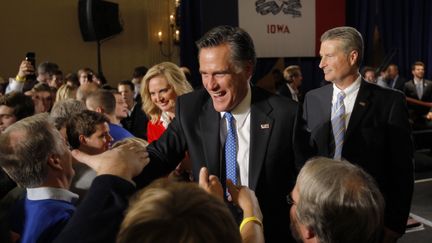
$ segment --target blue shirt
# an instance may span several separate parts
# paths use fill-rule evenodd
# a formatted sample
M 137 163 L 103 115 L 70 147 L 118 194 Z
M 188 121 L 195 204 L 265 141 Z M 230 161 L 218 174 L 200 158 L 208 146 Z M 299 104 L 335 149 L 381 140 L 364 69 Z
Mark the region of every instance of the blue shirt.
M 71 217 L 75 210 L 75 206 L 71 203 L 79 197 L 77 195 L 65 189 L 45 187 L 39 188 L 27 188 L 27 196 L 24 202 L 24 210 L 25 216 L 23 224 L 23 230 L 21 234 L 20 242 L 24 243 L 43 242 L 52 242 L 66 224 Z
M 109 123 L 109 127 L 110 131 L 109 132 L 113 140 L 111 143 L 111 145 L 118 141 L 120 141 L 126 138 L 130 137 L 134 137 L 131 133 L 122 127 L 118 125 L 111 123 Z

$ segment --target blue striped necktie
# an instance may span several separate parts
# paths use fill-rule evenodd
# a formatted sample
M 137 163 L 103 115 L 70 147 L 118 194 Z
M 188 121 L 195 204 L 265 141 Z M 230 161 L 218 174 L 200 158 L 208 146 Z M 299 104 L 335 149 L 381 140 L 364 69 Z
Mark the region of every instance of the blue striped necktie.
M 345 109 L 344 102 L 345 94 L 342 90 L 338 95 L 335 103 L 333 107 L 332 117 L 331 121 L 335 144 L 335 148 L 334 159 L 339 160 L 341 160 L 342 156 L 342 150 L 344 141 L 345 131 L 346 131 L 345 126 Z
M 230 112 L 226 112 L 224 116 L 227 121 L 227 136 L 225 142 L 225 151 L 226 173 L 226 178 L 231 180 L 235 186 L 236 184 L 237 186 L 237 175 L 236 171 L 237 159 L 237 143 L 236 130 L 232 120 L 234 120 L 233 116 Z

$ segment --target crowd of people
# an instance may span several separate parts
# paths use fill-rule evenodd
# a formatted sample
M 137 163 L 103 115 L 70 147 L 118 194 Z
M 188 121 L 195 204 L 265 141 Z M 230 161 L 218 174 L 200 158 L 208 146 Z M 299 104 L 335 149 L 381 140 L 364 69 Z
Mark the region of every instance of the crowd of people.
M 288 66 L 282 73 L 284 80 L 274 94 L 251 84 L 256 62 L 256 56 L 253 41 L 247 32 L 238 27 L 218 26 L 203 35 L 196 43 L 203 89 L 193 90 L 189 82 L 187 71 L 170 62 L 162 62 L 149 68 L 137 66 L 130 80 L 120 81 L 114 89 L 89 68 L 81 68 L 76 74 L 63 77 L 58 65 L 46 61 L 35 69 L 27 59 L 21 63 L 16 77 L 10 79 L 0 100 L 0 215 L 2 242 L 318 242 L 396 242 L 405 232 L 413 190 L 413 146 L 411 128 L 416 121 L 408 109 L 405 95 L 425 102 L 429 94 L 429 81 L 424 80 L 424 64 L 417 62 L 413 65 L 413 81 L 405 82 L 397 76 L 397 66 L 390 64 L 381 80 L 387 87 L 369 83 L 375 80 L 366 68 L 360 73 L 364 48 L 361 34 L 352 27 L 339 27 L 328 30 L 321 37 L 320 66 L 329 84 L 301 95 L 302 71 L 298 65 Z M 422 111 L 421 119 L 430 120 L 428 111 Z

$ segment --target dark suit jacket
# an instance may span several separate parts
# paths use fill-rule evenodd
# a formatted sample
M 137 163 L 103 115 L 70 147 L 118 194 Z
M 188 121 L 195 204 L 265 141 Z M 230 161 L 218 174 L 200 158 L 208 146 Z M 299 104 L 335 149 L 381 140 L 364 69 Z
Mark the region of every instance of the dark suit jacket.
M 405 86 L 406 80 L 406 79 L 400 76 L 397 76 L 397 80 L 396 78 L 395 83 L 393 87 L 393 88 L 399 90 L 403 92 Z
M 297 109 L 297 104 L 284 97 L 273 95 L 257 87 L 252 87 L 250 128 L 249 187 L 255 191 L 263 213 L 266 242 L 289 242 L 290 235 L 289 224 L 289 208 L 285 198 L 294 186 L 296 176 L 292 138 Z M 220 127 L 220 113 L 215 111 L 211 98 L 205 90 L 199 90 L 179 97 L 176 103 L 176 116 L 165 132 L 159 139 L 148 146 L 151 162 L 144 170 L 140 178 L 136 178 L 138 182 L 142 179 L 158 176 L 173 170 L 184 157 L 184 152 L 188 151 L 193 167 L 193 177 L 198 181 L 200 168 L 206 166 L 211 174 L 217 175 L 223 182 L 225 177 L 225 164 L 221 156 Z
M 129 182 L 116 176 L 110 175 L 100 175 L 95 178 L 86 196 L 77 209 L 74 214 L 65 227 L 57 237 L 54 242 L 62 243 L 89 242 L 116 242 L 116 236 L 118 232 L 126 210 L 128 206 L 128 199 L 135 190 L 135 187 Z
M 288 87 L 287 88 L 287 83 L 284 83 L 284 84 L 280 86 L 276 92 L 276 94 L 290 98 L 292 101 L 293 99 L 293 97 Z M 302 98 L 300 92 L 297 96 L 297 97 L 299 100 L 300 103 L 302 101 Z
M 407 109 L 404 95 L 400 92 L 370 84 L 363 80 L 360 87 L 348 125 L 342 152 L 342 157 L 350 162 L 358 165 L 374 177 L 385 199 L 386 204 L 385 219 L 385 226 L 400 233 L 404 233 L 411 202 L 413 187 L 413 147 Z M 333 85 L 328 85 L 308 92 L 304 102 L 304 110 L 303 117 L 310 132 L 310 142 L 315 150 L 315 154 L 327 157 L 334 157 L 334 140 L 331 129 L 331 108 Z
M 432 102 L 432 81 L 428 80 L 425 79 L 423 83 L 423 93 L 421 99 L 419 99 L 414 81 L 412 80 L 409 81 L 405 83 L 404 90 L 406 96 L 409 97 L 423 101 L 428 102 Z M 413 111 L 415 117 L 416 116 L 423 116 L 427 114 L 429 112 L 430 108 L 416 105 L 409 105 L 409 109 Z
M 142 109 L 142 102 L 141 104 L 140 102 L 135 105 L 133 111 L 132 109 L 131 115 L 121 120 L 121 124 L 122 124 L 124 128 L 134 135 L 136 137 L 138 137 L 147 140 L 147 127 L 148 119 L 146 115 Z
M 431 102 L 432 100 L 432 81 L 424 79 L 423 86 L 423 92 L 422 97 L 423 98 L 419 99 L 414 81 L 412 80 L 409 81 L 405 83 L 404 87 L 404 91 L 407 97 L 409 97 L 417 99 L 428 102 Z

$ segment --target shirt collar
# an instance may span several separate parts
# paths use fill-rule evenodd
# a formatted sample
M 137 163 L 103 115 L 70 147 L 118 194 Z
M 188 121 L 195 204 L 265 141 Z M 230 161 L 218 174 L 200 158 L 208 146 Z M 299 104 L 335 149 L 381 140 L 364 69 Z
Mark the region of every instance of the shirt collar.
M 289 89 L 292 94 L 297 94 L 297 92 L 292 88 L 290 84 L 287 83 L 287 85 Z
M 249 84 L 248 87 L 247 93 L 245 97 L 231 112 L 235 119 L 237 128 L 239 128 L 243 126 L 249 113 L 250 113 L 251 99 L 251 88 Z M 221 118 L 223 118 L 225 113 L 226 112 L 220 112 Z
M 130 117 L 137 103 L 137 102 L 134 101 L 134 103 L 131 109 L 129 110 L 128 111 L 128 117 Z
M 358 75 L 358 77 L 353 83 L 343 90 L 343 91 L 345 94 L 345 96 L 348 96 L 358 90 L 360 86 L 362 77 L 360 76 L 362 75 Z M 333 85 L 333 94 L 336 95 L 340 92 L 342 91 L 342 90 L 338 88 L 334 83 Z
M 423 80 L 424 79 L 419 79 L 415 78 L 413 79 L 415 84 L 420 83 L 421 84 Z
M 64 201 L 68 202 L 73 203 L 77 201 L 79 197 L 78 195 L 66 189 L 61 188 L 45 187 L 38 187 L 36 188 L 27 188 L 27 198 L 30 200 L 42 200 L 51 199 Z
M 160 120 L 162 124 L 165 128 L 167 128 L 171 121 L 168 114 L 166 112 L 162 111 L 160 118 Z

